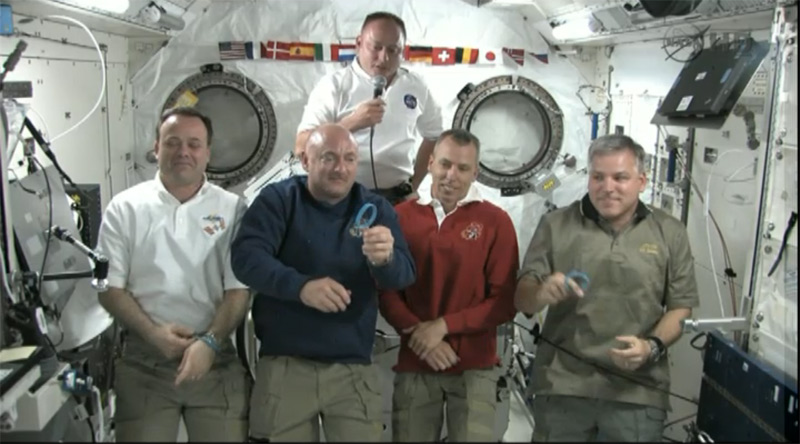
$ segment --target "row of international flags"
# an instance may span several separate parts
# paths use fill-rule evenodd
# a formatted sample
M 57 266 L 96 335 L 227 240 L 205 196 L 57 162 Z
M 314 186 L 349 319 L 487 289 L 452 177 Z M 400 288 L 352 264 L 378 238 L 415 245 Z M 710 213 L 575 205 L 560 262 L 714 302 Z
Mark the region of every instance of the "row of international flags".
M 315 61 L 336 61 L 343 62 L 352 61 L 356 55 L 356 44 L 344 43 L 322 43 L 286 42 L 269 40 L 264 42 L 246 41 L 230 41 L 218 43 L 220 60 L 254 60 L 261 59 Z M 409 62 L 437 65 L 472 64 L 502 64 L 505 55 L 520 66 L 524 65 L 525 55 L 528 54 L 543 63 L 548 63 L 548 55 L 535 53 L 516 48 L 483 49 L 463 47 L 404 46 L 404 59 Z

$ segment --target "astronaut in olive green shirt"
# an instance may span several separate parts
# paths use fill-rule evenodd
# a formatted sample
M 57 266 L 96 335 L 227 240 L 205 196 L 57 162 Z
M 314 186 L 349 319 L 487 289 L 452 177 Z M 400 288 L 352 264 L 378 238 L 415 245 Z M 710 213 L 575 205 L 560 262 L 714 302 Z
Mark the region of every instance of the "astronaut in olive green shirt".
M 516 306 L 523 313 L 534 314 L 549 306 L 533 370 L 532 382 L 535 422 L 534 441 L 661 441 L 666 411 L 669 407 L 668 391 L 670 382 L 666 349 L 681 336 L 681 319 L 687 318 L 699 303 L 692 256 L 685 227 L 676 219 L 660 210 L 649 208 L 638 199 L 646 184 L 643 148 L 627 136 L 611 135 L 597 138 L 590 147 L 589 187 L 587 195 L 569 206 L 545 215 L 540 221 L 525 257 L 515 298 Z M 582 291 L 577 280 L 567 280 L 565 274 L 573 270 L 584 272 L 590 280 L 587 290 Z M 592 362 L 644 382 L 649 387 L 597 368 Z M 582 358 L 578 359 L 550 344 L 554 344 Z

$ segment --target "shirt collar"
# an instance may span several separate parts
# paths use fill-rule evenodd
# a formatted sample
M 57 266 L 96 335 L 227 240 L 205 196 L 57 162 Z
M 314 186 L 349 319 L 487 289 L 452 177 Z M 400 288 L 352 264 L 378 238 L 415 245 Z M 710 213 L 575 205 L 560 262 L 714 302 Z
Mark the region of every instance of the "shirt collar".
M 581 215 L 599 224 L 603 220 L 599 213 L 592 203 L 587 192 L 587 194 L 582 198 L 580 207 Z M 651 213 L 651 210 L 639 199 L 634 214 L 634 223 L 637 223 Z
M 169 192 L 164 185 L 159 170 L 157 170 L 155 176 L 154 180 L 157 192 L 160 196 L 164 197 L 168 197 L 176 201 L 178 200 Z M 205 173 L 203 173 L 203 183 L 201 187 L 195 195 L 186 202 L 188 202 L 198 196 L 204 195 L 210 188 L 210 184 L 207 177 Z
M 481 202 L 485 199 L 483 199 L 479 190 L 473 181 L 470 187 L 466 196 L 461 200 L 457 203 L 456 208 L 463 206 L 469 203 L 476 202 Z M 430 193 L 425 193 L 417 199 L 416 203 L 425 206 L 432 205 L 434 202 L 439 203 L 438 199 L 434 199 L 432 196 L 432 189 Z

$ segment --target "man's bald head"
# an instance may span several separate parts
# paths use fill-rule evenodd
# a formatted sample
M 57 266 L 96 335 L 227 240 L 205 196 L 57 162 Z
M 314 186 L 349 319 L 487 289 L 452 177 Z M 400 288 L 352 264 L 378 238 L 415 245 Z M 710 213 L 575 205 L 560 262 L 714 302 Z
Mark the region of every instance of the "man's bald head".
M 317 128 L 310 134 L 303 153 L 301 153 L 301 161 L 308 174 L 308 189 L 316 199 L 334 204 L 345 198 L 353 186 L 358 160 L 358 144 L 350 132 L 342 126 L 337 124 L 323 124 Z
M 310 134 L 305 147 L 306 151 L 313 150 L 317 150 L 324 147 L 334 147 L 343 144 L 350 144 L 357 152 L 357 143 L 351 132 L 339 124 L 331 123 L 327 123 L 319 126 Z

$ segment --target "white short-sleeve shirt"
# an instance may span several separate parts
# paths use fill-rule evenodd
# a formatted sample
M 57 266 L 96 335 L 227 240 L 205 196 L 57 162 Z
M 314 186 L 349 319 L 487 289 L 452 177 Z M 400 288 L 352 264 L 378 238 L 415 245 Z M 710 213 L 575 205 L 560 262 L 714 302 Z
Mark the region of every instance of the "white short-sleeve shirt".
M 390 188 L 409 180 L 413 174 L 417 148 L 416 143 L 417 134 L 429 139 L 436 139 L 443 132 L 441 111 L 421 77 L 401 67 L 395 77 L 382 96 L 387 105 L 382 122 L 375 126 L 373 145 L 375 171 L 380 189 Z M 360 103 L 374 98 L 374 91 L 371 76 L 363 70 L 356 59 L 347 67 L 324 76 L 313 89 L 304 110 L 297 133 L 315 128 L 324 123 L 338 122 L 353 112 Z M 359 145 L 359 161 L 356 181 L 371 189 L 375 188 L 370 160 L 369 143 L 370 129 L 366 128 L 352 133 Z
M 186 326 L 197 332 L 207 331 L 226 290 L 247 287 L 235 278 L 231 268 L 230 249 L 234 233 L 247 206 L 240 197 L 206 181 L 196 195 L 182 204 L 164 188 L 158 172 L 156 178 L 127 189 L 114 197 L 105 211 L 99 234 L 98 249 L 109 258 L 108 282 L 110 286 L 129 290 L 145 313 L 158 323 L 174 323 Z

